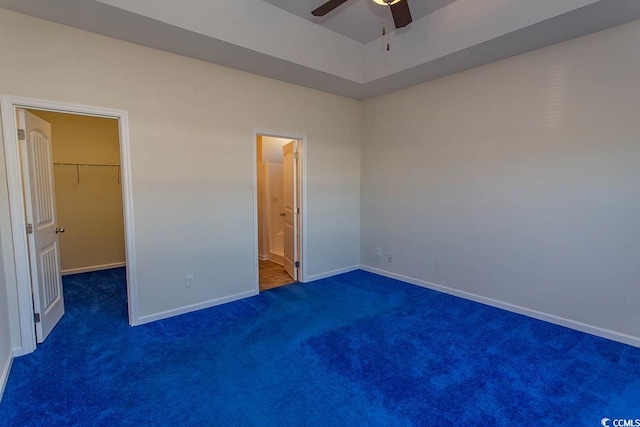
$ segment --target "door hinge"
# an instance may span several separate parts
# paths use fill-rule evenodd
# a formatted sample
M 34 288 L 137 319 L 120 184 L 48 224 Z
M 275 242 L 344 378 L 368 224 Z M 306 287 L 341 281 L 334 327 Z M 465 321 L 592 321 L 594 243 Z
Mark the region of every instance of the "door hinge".
M 296 261 L 294 265 L 295 268 L 299 268 L 300 266 L 300 262 L 298 261 Z
M 297 208 L 297 214 L 300 214 L 300 208 Z
M 40 323 L 41 319 L 40 313 L 34 313 L 34 317 L 35 323 Z
M 297 159 L 295 160 L 299 159 L 299 155 L 300 156 L 298 151 L 297 151 L 295 152 L 294 153 L 294 159 Z
M 26 225 L 26 233 L 29 234 L 33 234 L 33 225 L 29 223 L 29 224 Z
M 24 129 L 18 129 L 17 132 L 18 136 L 18 140 L 25 140 L 26 136 L 25 131 Z

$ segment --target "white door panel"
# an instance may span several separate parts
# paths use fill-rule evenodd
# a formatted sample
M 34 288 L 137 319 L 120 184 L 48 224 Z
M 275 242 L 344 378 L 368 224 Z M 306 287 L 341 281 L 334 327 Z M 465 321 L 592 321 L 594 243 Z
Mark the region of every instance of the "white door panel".
M 33 232 L 28 237 L 34 307 L 35 315 L 40 317 L 40 321 L 36 323 L 36 336 L 38 344 L 43 342 L 64 314 L 64 304 L 60 266 L 53 174 L 53 163 L 50 124 L 25 110 L 18 109 L 19 128 L 25 129 L 25 138 L 21 143 L 23 176 L 27 222 L 32 225 Z
M 296 182 L 297 178 L 296 158 L 297 146 L 297 141 L 293 141 L 283 146 L 283 171 L 284 193 L 284 210 L 285 214 L 284 235 L 284 267 L 287 272 L 294 280 L 298 280 L 296 264 L 297 244 L 297 186 Z

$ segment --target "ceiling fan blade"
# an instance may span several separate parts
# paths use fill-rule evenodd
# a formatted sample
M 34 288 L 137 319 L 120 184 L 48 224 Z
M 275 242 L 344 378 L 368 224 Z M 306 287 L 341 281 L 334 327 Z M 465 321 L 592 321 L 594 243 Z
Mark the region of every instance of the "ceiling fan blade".
M 323 16 L 327 14 L 335 9 L 344 3 L 349 0 L 330 0 L 325 3 L 316 9 L 312 11 L 312 15 L 317 16 Z
M 394 20 L 395 28 L 402 28 L 408 25 L 412 22 L 412 18 L 411 13 L 409 7 L 408 0 L 402 0 L 397 3 L 390 6 L 391 12 Z

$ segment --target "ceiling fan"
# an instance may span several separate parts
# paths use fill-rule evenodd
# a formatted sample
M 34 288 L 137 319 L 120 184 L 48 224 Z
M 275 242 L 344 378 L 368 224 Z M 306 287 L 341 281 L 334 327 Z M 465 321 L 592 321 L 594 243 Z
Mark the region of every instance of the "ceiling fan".
M 383 6 L 389 6 L 393 17 L 394 23 L 396 28 L 402 28 L 408 25 L 412 22 L 412 18 L 407 0 L 372 0 L 376 3 Z M 312 11 L 312 15 L 319 17 L 324 16 L 349 0 L 329 0 L 316 9 Z

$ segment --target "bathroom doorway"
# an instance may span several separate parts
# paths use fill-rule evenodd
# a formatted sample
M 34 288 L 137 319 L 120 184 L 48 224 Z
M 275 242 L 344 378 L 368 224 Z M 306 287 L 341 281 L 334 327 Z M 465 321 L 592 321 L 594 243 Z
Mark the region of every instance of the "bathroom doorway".
M 258 264 L 259 290 L 261 291 L 289 284 L 301 280 L 301 261 L 302 223 L 301 218 L 302 140 L 296 138 L 256 134 L 257 229 L 258 235 Z

